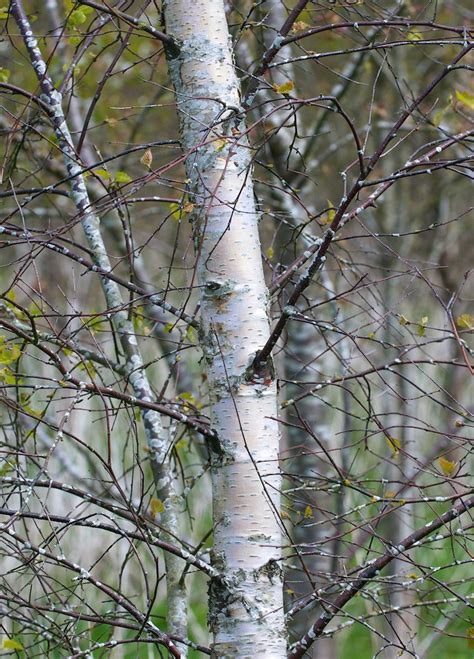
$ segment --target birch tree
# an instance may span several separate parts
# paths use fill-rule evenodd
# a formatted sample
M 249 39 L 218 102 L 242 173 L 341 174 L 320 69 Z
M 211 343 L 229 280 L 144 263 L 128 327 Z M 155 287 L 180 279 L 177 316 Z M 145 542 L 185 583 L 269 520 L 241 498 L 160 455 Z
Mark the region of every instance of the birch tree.
M 288 1 L 148 0 L 12 0 L 0 10 L 0 204 L 0 487 L 0 603 L 3 650 L 34 657 L 319 657 L 466 656 L 472 644 L 472 409 L 472 251 L 469 241 L 473 171 L 472 16 L 467 2 Z

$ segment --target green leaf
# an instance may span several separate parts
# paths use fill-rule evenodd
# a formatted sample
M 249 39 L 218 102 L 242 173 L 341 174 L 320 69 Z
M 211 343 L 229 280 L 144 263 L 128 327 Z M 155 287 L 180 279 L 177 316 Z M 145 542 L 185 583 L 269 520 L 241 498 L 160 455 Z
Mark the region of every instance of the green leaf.
M 412 42 L 421 40 L 422 39 L 422 35 L 420 32 L 416 31 L 409 31 L 407 34 L 407 39 Z
M 121 184 L 126 184 L 131 182 L 132 178 L 125 172 L 121 170 L 118 170 L 115 176 L 115 182 Z
M 455 92 L 456 99 L 461 103 L 465 105 L 471 109 L 474 110 L 474 94 L 473 94 L 466 92 L 461 92 L 457 90 Z
M 24 650 L 24 648 L 22 644 L 14 639 L 4 638 L 2 641 L 2 649 L 11 650 Z
M 73 11 L 70 15 L 68 19 L 68 25 L 74 28 L 86 22 L 87 18 L 86 12 L 81 8 Z
M 21 349 L 19 345 L 11 343 L 6 342 L 4 336 L 0 336 L 0 364 L 8 365 L 14 362 L 18 359 L 21 354 Z
M 191 343 L 196 344 L 198 340 L 198 337 L 197 332 L 195 328 L 191 326 L 188 326 L 186 333 L 187 338 Z
M 417 326 L 417 332 L 418 336 L 422 337 L 425 336 L 426 326 L 429 320 L 428 316 L 423 316 L 425 317 L 422 317 Z
M 98 169 L 93 170 L 93 171 L 94 174 L 106 179 L 110 179 L 111 177 L 110 173 L 107 170 L 100 168 Z
M 10 75 L 10 70 L 6 68 L 2 67 L 0 67 L 0 82 L 8 82 Z M 0 14 L 0 19 L 1 17 L 1 12 Z

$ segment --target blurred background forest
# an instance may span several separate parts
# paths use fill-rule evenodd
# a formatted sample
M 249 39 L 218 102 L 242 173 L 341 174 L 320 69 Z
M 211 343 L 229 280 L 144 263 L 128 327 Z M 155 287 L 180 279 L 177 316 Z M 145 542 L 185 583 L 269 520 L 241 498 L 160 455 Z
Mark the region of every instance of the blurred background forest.
M 399 179 L 340 229 L 316 278 L 304 293 L 275 354 L 281 410 L 283 493 L 282 518 L 288 533 L 285 593 L 288 610 L 317 588 L 326 588 L 441 514 L 472 488 L 472 468 L 473 198 L 472 137 L 474 113 L 473 51 L 416 108 L 394 137 L 349 211 L 392 177 Z M 167 609 L 163 556 L 153 539 L 159 536 L 160 502 L 152 493 L 146 443 L 130 393 L 119 345 L 68 186 L 68 176 L 21 37 L 6 5 L 0 9 L 0 165 L 1 169 L 0 304 L 1 522 L 0 607 L 4 637 L 19 643 L 2 647 L 21 656 L 152 657 L 158 652 L 114 601 L 61 561 L 29 555 L 25 541 L 42 547 L 108 584 L 165 627 Z M 198 331 L 150 301 L 150 291 L 198 320 L 199 310 L 195 247 L 190 219 L 194 206 L 185 172 L 175 97 L 162 44 L 142 27 L 162 29 L 159 3 L 140 0 L 105 3 L 137 18 L 137 23 L 72 0 L 25 1 L 25 7 L 53 81 L 63 94 L 63 106 L 112 265 L 139 342 L 156 402 L 196 420 L 196 429 L 165 416 L 182 529 L 178 545 L 207 559 L 212 542 L 208 439 L 198 429 L 208 428 L 207 387 Z M 277 288 L 280 273 L 324 234 L 357 174 L 358 155 L 350 125 L 361 135 L 363 154 L 374 153 L 403 112 L 472 38 L 474 10 L 469 0 L 366 2 L 309 2 L 264 76 L 246 115 L 260 225 L 263 261 L 275 320 L 287 304 L 288 287 Z M 472 522 L 467 515 L 427 537 L 408 554 L 396 560 L 329 623 L 319 657 L 469 657 L 472 651 Z M 295 2 L 226 2 L 237 70 L 244 91 Z M 189 602 L 188 635 L 193 642 L 208 647 L 206 575 L 190 564 L 184 572 Z M 70 383 L 39 344 L 47 345 L 76 380 L 125 393 L 122 399 Z M 296 641 L 316 614 L 308 606 L 290 621 L 290 642 Z M 456 136 L 436 162 L 403 167 Z M 300 38 L 301 34 L 329 24 L 345 24 Z M 379 22 L 398 18 L 404 23 L 386 28 Z M 200 649 L 190 649 L 188 657 L 204 657 Z M 337 98 L 349 122 L 329 97 Z

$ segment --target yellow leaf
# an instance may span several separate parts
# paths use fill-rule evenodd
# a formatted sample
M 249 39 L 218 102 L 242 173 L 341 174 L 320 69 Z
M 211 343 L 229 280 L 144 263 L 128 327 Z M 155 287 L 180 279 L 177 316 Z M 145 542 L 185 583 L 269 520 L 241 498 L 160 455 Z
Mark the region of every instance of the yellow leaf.
M 426 326 L 429 320 L 428 316 L 423 316 L 420 320 L 418 324 L 417 332 L 418 336 L 422 337 L 426 335 L 425 334 Z
M 291 80 L 281 84 L 280 85 L 276 84 L 273 85 L 273 89 L 278 93 L 285 94 L 290 93 L 294 88 L 294 84 Z
M 22 644 L 15 640 L 14 639 L 4 638 L 2 641 L 2 649 L 15 650 L 24 650 L 24 648 Z
M 152 164 L 153 159 L 153 155 L 152 154 L 151 149 L 146 149 L 143 155 L 140 159 L 140 162 L 148 168 L 150 168 Z
M 311 27 L 309 24 L 303 21 L 296 21 L 293 25 L 290 33 L 293 34 L 307 29 Z
M 420 577 L 419 576 L 418 574 L 413 572 L 414 573 L 410 573 L 407 575 L 410 579 L 414 580 L 416 580 Z
M 387 434 L 385 438 L 388 446 L 392 452 L 393 456 L 397 456 L 400 452 L 401 444 L 400 440 L 394 437 L 388 435 Z
M 457 90 L 455 90 L 455 95 L 457 100 L 464 105 L 465 105 L 471 109 L 474 110 L 474 94 L 473 94 L 466 92 L 461 92 Z
M 468 642 L 468 648 L 470 649 L 474 648 L 474 626 L 472 626 L 467 629 L 466 634 Z
M 304 518 L 309 518 L 313 517 L 313 510 L 311 506 L 309 505 L 307 505 L 304 512 Z
M 266 251 L 266 256 L 269 258 L 267 259 L 272 259 L 274 255 L 274 250 L 272 246 L 270 246 Z
M 460 315 L 456 320 L 456 324 L 458 328 L 462 329 L 466 329 L 473 330 L 474 328 L 474 317 L 467 313 Z
M 223 150 L 225 148 L 227 141 L 226 139 L 222 139 L 222 138 L 214 141 L 213 143 L 215 150 L 219 152 Z
M 319 219 L 320 223 L 324 225 L 331 224 L 336 214 L 336 210 L 331 202 L 328 198 L 327 203 L 329 208 L 327 212 Z
M 411 41 L 418 41 L 422 39 L 422 35 L 420 32 L 414 31 L 409 31 L 407 34 L 407 39 Z
M 174 202 L 169 204 L 169 207 L 171 211 L 171 215 L 174 220 L 179 221 L 180 219 L 180 205 Z
M 188 201 L 183 206 L 183 213 L 184 213 L 188 214 L 192 212 L 195 206 L 196 205 Z
M 21 349 L 19 345 L 14 344 L 5 342 L 5 337 L 0 336 L 0 364 L 8 365 L 13 363 L 20 357 L 21 353 Z
M 456 468 L 457 464 L 457 462 L 453 461 L 451 461 L 441 456 L 438 460 L 439 465 L 444 474 L 448 476 L 452 475 Z
M 403 315 L 400 315 L 399 320 L 399 324 L 405 326 L 405 325 L 409 324 L 409 320 Z
M 153 497 L 150 502 L 150 508 L 153 515 L 156 515 L 162 513 L 165 509 L 165 507 L 163 501 Z

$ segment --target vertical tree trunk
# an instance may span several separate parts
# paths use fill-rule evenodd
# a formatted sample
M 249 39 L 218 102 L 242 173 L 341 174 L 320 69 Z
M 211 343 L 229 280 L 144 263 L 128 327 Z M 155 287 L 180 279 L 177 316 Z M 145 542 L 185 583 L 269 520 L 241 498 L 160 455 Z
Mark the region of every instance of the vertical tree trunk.
M 255 207 L 251 174 L 252 151 L 242 132 L 245 127 L 239 114 L 239 84 L 233 63 L 223 0 L 169 0 L 164 5 L 166 30 L 182 42 L 179 56 L 167 55 L 180 113 L 183 148 L 188 152 L 187 171 L 193 196 L 198 279 L 202 306 L 202 337 L 208 373 L 212 425 L 219 437 L 220 451 L 214 451 L 212 468 L 214 536 L 213 561 L 227 579 L 227 585 L 210 583 L 210 622 L 214 637 L 213 652 L 216 657 L 286 657 L 280 558 L 282 539 L 279 513 L 280 479 L 278 464 L 278 432 L 276 391 L 271 363 L 262 373 L 252 369 L 253 359 L 268 337 L 267 297 L 261 259 L 257 212 Z

